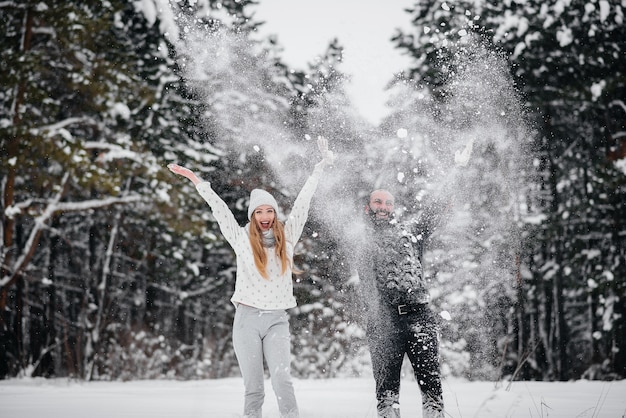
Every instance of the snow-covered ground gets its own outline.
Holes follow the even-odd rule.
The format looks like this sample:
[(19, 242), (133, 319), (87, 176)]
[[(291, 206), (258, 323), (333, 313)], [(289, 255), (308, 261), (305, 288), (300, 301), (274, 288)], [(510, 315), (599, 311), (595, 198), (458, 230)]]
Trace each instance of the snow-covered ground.
[[(233, 418), (241, 416), (243, 394), (241, 378), (229, 378), (213, 380), (183, 381), (90, 382), (85, 383), (63, 379), (48, 380), (40, 379), (25, 379), (0, 381), (0, 418), (121, 418), (125, 417), (148, 418)], [(444, 395), (446, 403), (446, 416), (463, 418), (512, 417), (572, 418), (577, 417), (613, 418), (626, 417), (626, 380), (610, 382), (584, 381), (551, 383), (543, 382), (514, 382), (507, 391), (508, 383), (472, 382), (448, 379), (444, 381)], [(359, 418), (376, 417), (373, 380), (368, 378), (354, 379), (296, 380), (295, 385), (302, 418)], [(407, 380), (402, 382), (401, 409), (403, 417), (421, 417), (420, 400), (415, 381)], [(268, 381), (266, 388), (265, 418), (278, 417), (275, 398)]]

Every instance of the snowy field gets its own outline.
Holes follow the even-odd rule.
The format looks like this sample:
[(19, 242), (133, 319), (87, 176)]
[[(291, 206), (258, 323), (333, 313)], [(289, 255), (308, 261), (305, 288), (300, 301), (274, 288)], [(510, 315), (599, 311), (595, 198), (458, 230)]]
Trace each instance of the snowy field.
[[(243, 392), (241, 378), (179, 382), (171, 381), (103, 382), (84, 383), (65, 380), (24, 379), (0, 381), (0, 417), (5, 418), (162, 418), (233, 418), (241, 416)], [(626, 417), (626, 380), (611, 382), (585, 381), (551, 383), (541, 382), (516, 382), (506, 391), (507, 382), (497, 386), (491, 382), (468, 382), (460, 380), (444, 380), (444, 394), (446, 405), (446, 416), (459, 418), (552, 417), (574, 418), (578, 417), (615, 418)], [(352, 379), (296, 380), (295, 385), (302, 418), (362, 418), (375, 417), (375, 402), (373, 398), (373, 380), (366, 378)], [(415, 381), (405, 380), (402, 385), (401, 396), (402, 416), (408, 418), (421, 417), (420, 401)], [(266, 389), (266, 402), (264, 418), (278, 417), (276, 402), (268, 381)]]

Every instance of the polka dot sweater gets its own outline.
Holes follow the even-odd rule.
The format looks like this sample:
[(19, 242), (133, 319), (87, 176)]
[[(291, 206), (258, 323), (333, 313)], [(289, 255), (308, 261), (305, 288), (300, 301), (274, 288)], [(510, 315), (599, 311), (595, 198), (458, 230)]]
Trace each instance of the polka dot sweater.
[[(227, 205), (212, 189), (209, 182), (199, 182), (196, 187), (199, 193), (209, 205), (223, 235), (235, 251), (237, 268), (235, 290), (231, 300), (235, 305), (239, 303), (266, 310), (292, 308), (296, 306), (296, 302), (293, 292), (292, 272), (289, 265), (282, 275), (280, 259), (276, 256), (274, 248), (266, 248), (268, 262), (267, 267), (267, 272), (269, 279), (265, 279), (258, 271), (256, 267), (246, 228), (239, 225)], [(292, 262), (294, 249), (301, 235), (308, 216), (310, 203), (317, 186), (323, 165), (318, 164), (312, 174), (307, 180), (295, 201), (292, 210), (285, 223), (285, 232), (287, 255)]]

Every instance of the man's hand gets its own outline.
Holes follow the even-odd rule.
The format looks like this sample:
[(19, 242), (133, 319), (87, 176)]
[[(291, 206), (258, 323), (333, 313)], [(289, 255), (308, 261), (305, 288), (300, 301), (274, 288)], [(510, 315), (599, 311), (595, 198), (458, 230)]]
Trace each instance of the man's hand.
[(328, 149), (328, 143), (327, 139), (321, 136), (319, 136), (317, 141), (320, 152), (322, 157), (322, 161), (327, 165), (333, 165), (335, 157), (333, 152)]
[(465, 147), (462, 151), (455, 151), (455, 165), (458, 167), (465, 167), (468, 163), (472, 152), (474, 139), (473, 138), (468, 141)]

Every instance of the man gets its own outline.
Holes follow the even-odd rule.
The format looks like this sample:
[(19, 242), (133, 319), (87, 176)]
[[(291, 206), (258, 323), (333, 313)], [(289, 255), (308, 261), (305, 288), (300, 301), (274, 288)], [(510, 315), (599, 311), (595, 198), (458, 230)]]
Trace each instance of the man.
[(399, 395), (402, 362), (406, 353), (413, 367), (414, 374), (422, 394), (423, 417), (439, 418), (444, 416), (438, 349), (438, 327), (434, 316), (428, 305), (429, 297), (422, 271), (421, 259), (424, 243), (439, 220), (435, 213), (424, 213), (418, 221), (398, 222), (394, 215), (394, 196), (386, 190), (376, 190), (371, 193), (365, 209), (368, 220), (365, 228), (367, 236), (359, 252), (358, 271), (363, 287), (367, 326), (367, 335), (376, 386), (378, 416), (385, 418), (400, 418)]

